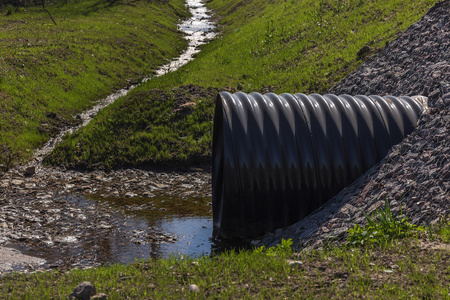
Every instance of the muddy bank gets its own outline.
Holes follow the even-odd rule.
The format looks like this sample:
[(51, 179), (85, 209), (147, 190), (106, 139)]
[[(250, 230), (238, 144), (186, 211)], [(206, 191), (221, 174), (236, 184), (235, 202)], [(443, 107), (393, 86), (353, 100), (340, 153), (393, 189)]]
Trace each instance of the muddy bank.
[(302, 247), (301, 243), (317, 247), (328, 237), (343, 241), (346, 232), (354, 223), (365, 224), (365, 218), (362, 211), (369, 213), (384, 205), (385, 199), (390, 200), (393, 212), (399, 212), (400, 205), (411, 223), (426, 225), (433, 224), (450, 213), (450, 44), (446, 41), (450, 41), (450, 1), (445, 1), (435, 5), (421, 20), (410, 27), (400, 36), (388, 45), (378, 54), (370, 58), (356, 71), (352, 73), (330, 90), (332, 94), (399, 95), (422, 95), (429, 98), (430, 113), (422, 116), (417, 129), (400, 144), (394, 147), (385, 159), (369, 171), (353, 184), (342, 191), (325, 205), (310, 216), (289, 227), (265, 236), (259, 243), (269, 245), (279, 243), (282, 238), (292, 238), (298, 250)]
[(0, 247), (0, 273), (11, 270), (23, 270), (29, 268), (35, 268), (43, 265), (46, 261), (43, 259), (25, 255), (14, 249), (2, 247)]

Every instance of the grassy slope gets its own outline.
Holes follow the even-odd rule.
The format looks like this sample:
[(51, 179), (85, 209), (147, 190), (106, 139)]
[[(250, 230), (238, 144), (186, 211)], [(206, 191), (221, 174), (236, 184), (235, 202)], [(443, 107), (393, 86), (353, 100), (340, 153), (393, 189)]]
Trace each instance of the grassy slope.
[(99, 113), (94, 121), (81, 131), (74, 134), (56, 149), (51, 156), (46, 157), (45, 162), (50, 159), (53, 164), (87, 168), (97, 167), (104, 168), (110, 168), (131, 165), (149, 165), (186, 164), (186, 161), (197, 164), (203, 164), (209, 161), (211, 155), (210, 144), (212, 139), (211, 120), (214, 111), (210, 101), (218, 93), (218, 89), (209, 89), (187, 86), (182, 86), (170, 91), (155, 90), (131, 92), (125, 101), (118, 101)]
[(142, 0), (132, 1), (123, 0), (110, 2), (98, 0), (84, 0), (82, 1), (69, 1), (68, 4), (47, 6), (58, 25), (54, 25), (48, 15), (39, 7), (22, 8), (6, 17), (4, 10), (0, 15), (0, 164), (12, 164), (30, 156), (32, 151), (57, 131), (57, 127), (74, 121), (71, 116), (89, 107), (93, 101), (98, 100), (115, 90), (124, 87), (147, 74), (170, 58), (178, 55), (186, 46), (186, 42), (177, 31), (176, 24), (182, 19), (189, 17), (183, 0), (171, 0), (163, 2)]
[[(313, 0), (291, 1), (245, 0), (239, 1), (213, 0), (208, 3), (220, 21), (221, 37), (206, 45), (194, 61), (175, 72), (153, 80), (140, 87), (113, 107), (104, 111), (101, 117), (80, 133), (74, 135), (52, 153), (46, 162), (70, 166), (95, 167), (114, 167), (126, 165), (158, 164), (187, 164), (206, 163), (211, 155), (213, 101), (215, 97), (203, 92), (192, 94), (192, 101), (203, 103), (191, 109), (189, 118), (173, 118), (171, 113), (179, 109), (180, 101), (165, 102), (163, 111), (158, 101), (159, 93), (170, 93), (174, 99), (185, 96), (173, 88), (188, 84), (222, 89), (230, 85), (246, 92), (272, 90), (278, 93), (287, 92), (322, 93), (357, 67), (366, 56), (377, 51), (398, 34), (420, 18), (435, 1), (431, 0), (393, 0), (385, 1), (363, 0)], [(158, 111), (156, 120), (147, 113), (144, 118), (132, 113), (137, 109)], [(369, 53), (358, 55), (359, 50), (368, 45)], [(129, 107), (128, 114), (117, 107)], [(186, 121), (193, 126), (185, 126)], [(151, 91), (156, 88), (164, 91)]]
[(234, 86), (240, 84), (245, 92), (258, 91), (267, 86), (274, 86), (277, 93), (288, 92), (323, 92), (361, 64), (362, 57), (357, 56), (358, 51), (366, 45), (371, 47), (372, 53), (381, 48), (398, 34), (420, 18), (423, 14), (435, 1), (407, 1), (393, 0), (385, 1), (363, 0), (313, 0), (291, 1), (277, 0), (273, 1), (261, 0), (253, 1), (245, 0), (236, 2), (227, 0), (213, 0), (209, 5), (218, 12), (224, 32), (223, 37), (205, 48), (196, 61), (176, 74), (173, 82), (162, 79), (160, 85), (164, 87), (166, 81), (172, 84), (178, 82), (220, 87), (229, 85)]

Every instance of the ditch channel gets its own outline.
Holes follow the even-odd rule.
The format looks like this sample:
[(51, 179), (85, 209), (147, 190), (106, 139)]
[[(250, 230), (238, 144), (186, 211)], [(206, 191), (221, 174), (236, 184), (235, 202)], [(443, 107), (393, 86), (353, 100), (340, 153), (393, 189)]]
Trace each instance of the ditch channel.
[[(134, 89), (134, 85), (116, 92), (97, 102), (93, 108), (80, 114), (82, 122), (79, 126), (64, 129), (37, 151), (28, 164), (1, 174), (0, 179), (0, 274), (13, 271), (30, 272), (40, 269), (70, 269), (76, 267), (89, 267), (112, 263), (131, 263), (138, 259), (158, 258), (173, 255), (199, 256), (222, 249), (222, 245), (212, 239), (211, 186), (211, 171), (209, 166), (185, 171), (128, 169), (108, 172), (104, 171), (82, 172), (42, 166), (42, 159), (60, 143), (64, 135), (75, 131), (88, 124), (99, 111)], [(156, 71), (157, 77), (177, 69), (193, 59), (200, 46), (215, 37), (214, 26), (209, 12), (200, 0), (187, 0), (186, 4), (193, 16), (177, 26), (184, 33), (189, 45), (185, 52)], [(148, 77), (143, 82), (153, 79)]]

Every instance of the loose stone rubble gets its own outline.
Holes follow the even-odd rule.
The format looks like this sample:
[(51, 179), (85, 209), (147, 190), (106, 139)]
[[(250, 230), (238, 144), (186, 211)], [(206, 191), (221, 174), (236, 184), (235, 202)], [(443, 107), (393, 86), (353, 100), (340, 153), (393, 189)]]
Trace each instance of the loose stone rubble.
[(153, 197), (160, 194), (185, 198), (190, 197), (211, 197), (211, 187), (210, 168), (192, 168), (187, 171), (174, 171), (168, 170), (158, 171), (134, 169), (127, 169), (115, 171), (96, 171), (90, 172), (66, 171), (55, 168), (47, 168), (41, 167), (34, 171), (33, 175), (29, 175), (29, 167), (0, 174), (0, 197), (7, 194), (11, 197), (23, 195), (40, 198), (45, 197), (47, 198), (77, 193), (81, 193), (85, 195), (96, 195), (103, 198), (112, 197)]
[(400, 207), (411, 223), (426, 225), (435, 223), (449, 214), (450, 210), (450, 45), (450, 19), (450, 1), (444, 1), (437, 4), (418, 22), (413, 25), (376, 55), (370, 58), (356, 71), (352, 73), (329, 91), (334, 94), (393, 95), (422, 95), (429, 98), (430, 112), (421, 117), (417, 129), (400, 144), (392, 148), (387, 157), (364, 175), (352, 185), (346, 188), (313, 214), (291, 226), (265, 236), (259, 243), (269, 246), (279, 243), (282, 238), (292, 238), (296, 248), (300, 250), (303, 246), (318, 247), (327, 239), (341, 240), (345, 237), (346, 231), (355, 224), (365, 224), (364, 212), (369, 214), (376, 209), (384, 206), (385, 200), (389, 200), (393, 213), (399, 213)]

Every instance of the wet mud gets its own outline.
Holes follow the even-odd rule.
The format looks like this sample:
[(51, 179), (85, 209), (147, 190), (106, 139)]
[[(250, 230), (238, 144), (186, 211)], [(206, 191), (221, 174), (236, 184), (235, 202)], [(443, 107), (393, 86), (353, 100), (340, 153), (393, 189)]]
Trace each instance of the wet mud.
[(93, 266), (106, 263), (131, 262), (136, 258), (162, 257), (173, 251), (182, 253), (175, 248), (161, 247), (161, 244), (175, 244), (182, 239), (183, 232), (175, 230), (169, 224), (175, 220), (187, 222), (191, 218), (202, 230), (202, 248), (198, 250), (188, 250), (192, 255), (211, 251), (211, 243), (210, 239), (212, 230), (211, 215), (211, 182), (209, 169), (194, 169), (187, 172), (165, 171), (167, 172), (132, 169), (112, 172), (96, 171), (89, 173), (42, 168), (30, 176), (26, 167), (1, 174), (0, 183), (0, 245), (16, 248), (25, 254), (41, 257), (46, 260), (38, 266), (28, 264), (31, 270), (37, 268), (68, 268)]

